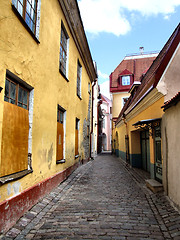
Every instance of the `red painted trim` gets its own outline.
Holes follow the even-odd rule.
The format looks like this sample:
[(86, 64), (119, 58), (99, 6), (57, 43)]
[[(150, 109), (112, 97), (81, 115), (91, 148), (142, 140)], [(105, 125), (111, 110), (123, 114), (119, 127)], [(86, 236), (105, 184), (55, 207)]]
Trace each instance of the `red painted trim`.
[(132, 75), (133, 73), (126, 69), (122, 71), (118, 76)]
[(19, 218), (34, 205), (38, 202), (38, 200), (48, 193), (60, 183), (66, 179), (79, 165), (79, 163), (77, 163), (72, 166), (61, 172), (49, 178), (48, 178), (29, 188), (17, 195), (11, 198), (0, 203), (0, 232), (4, 232), (14, 225)]

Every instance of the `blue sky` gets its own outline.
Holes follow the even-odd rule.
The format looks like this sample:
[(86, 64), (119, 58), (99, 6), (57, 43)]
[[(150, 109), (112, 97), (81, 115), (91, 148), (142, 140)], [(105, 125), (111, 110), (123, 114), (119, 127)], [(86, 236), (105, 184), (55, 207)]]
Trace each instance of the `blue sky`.
[(108, 94), (109, 83), (108, 82), (110, 74), (123, 59), (126, 54), (137, 53), (139, 52), (139, 47), (143, 46), (145, 52), (161, 50), (164, 45), (180, 21), (180, 0), (105, 0), (78, 0), (78, 2), (82, 19), (86, 33), (93, 60), (97, 62), (101, 92), (105, 95), (109, 97)]

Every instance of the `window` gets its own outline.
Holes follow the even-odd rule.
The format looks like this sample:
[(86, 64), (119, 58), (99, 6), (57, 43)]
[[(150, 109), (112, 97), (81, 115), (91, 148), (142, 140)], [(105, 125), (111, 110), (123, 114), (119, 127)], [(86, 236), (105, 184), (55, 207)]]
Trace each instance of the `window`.
[(61, 26), (61, 33), (60, 48), (60, 58), (59, 69), (62, 74), (66, 77), (67, 75), (67, 59), (68, 61), (67, 57), (68, 43), (68, 38), (69, 38), (65, 29), (64, 25), (62, 23)]
[[(0, 178), (5, 177), (5, 181), (13, 180), (24, 176), (32, 171), (31, 165), (32, 145), (32, 139), (31, 135), (32, 127), (33, 98), (33, 88), (13, 74), (7, 70), (7, 75), (5, 80), (4, 103), (3, 115), (2, 132), (2, 146), (1, 151), (0, 174)], [(8, 178), (9, 174), (12, 177)]]
[(58, 105), (57, 112), (57, 144), (56, 161), (58, 163), (63, 163), (65, 162), (64, 157), (64, 147), (65, 141), (64, 143), (65, 136), (64, 138), (65, 134), (64, 135), (65, 131), (65, 110)]
[(12, 0), (12, 3), (13, 5), (16, 9), (27, 25), (33, 34), (37, 37), (38, 37), (39, 33), (39, 22), (40, 4), (38, 0)]
[(130, 76), (122, 76), (122, 84), (123, 86), (128, 85), (130, 85)]
[(25, 109), (28, 109), (29, 95), (29, 91), (23, 87), (18, 83), (13, 82), (13, 81), (7, 78), (6, 79), (5, 86), (5, 90), (4, 101), (17, 105)]
[(77, 70), (77, 96), (81, 98), (81, 81), (82, 67), (78, 59)]
[(79, 156), (79, 143), (78, 145), (79, 141), (79, 125), (80, 121), (77, 117), (76, 119), (75, 126), (75, 158)]
[(128, 99), (129, 98), (123, 98), (123, 106), (124, 106)]

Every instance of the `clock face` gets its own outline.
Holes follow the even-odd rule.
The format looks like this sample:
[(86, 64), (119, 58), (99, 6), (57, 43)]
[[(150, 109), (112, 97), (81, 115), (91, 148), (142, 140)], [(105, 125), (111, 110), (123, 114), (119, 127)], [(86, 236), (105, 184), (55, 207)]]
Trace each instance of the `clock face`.
[(130, 85), (130, 76), (122, 76), (122, 84), (123, 86), (128, 85)]

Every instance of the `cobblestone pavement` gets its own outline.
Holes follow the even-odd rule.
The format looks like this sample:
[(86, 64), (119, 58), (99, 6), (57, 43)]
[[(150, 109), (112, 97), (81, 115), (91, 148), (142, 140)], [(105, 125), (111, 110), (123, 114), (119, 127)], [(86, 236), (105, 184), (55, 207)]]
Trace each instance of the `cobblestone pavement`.
[(102, 154), (95, 159), (80, 167), (65, 181), (56, 188), (49, 194), (42, 199), (13, 226), (5, 235), (1, 235), (0, 239), (13, 239), (17, 240), (22, 239), (84, 239), (108, 239), (139, 239), (180, 239), (180, 215), (171, 205), (163, 193), (159, 194), (154, 194), (146, 188), (144, 178), (149, 177), (141, 170), (133, 169), (128, 166), (122, 161), (114, 156)]

